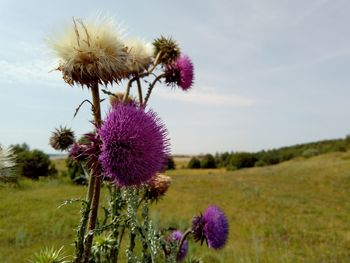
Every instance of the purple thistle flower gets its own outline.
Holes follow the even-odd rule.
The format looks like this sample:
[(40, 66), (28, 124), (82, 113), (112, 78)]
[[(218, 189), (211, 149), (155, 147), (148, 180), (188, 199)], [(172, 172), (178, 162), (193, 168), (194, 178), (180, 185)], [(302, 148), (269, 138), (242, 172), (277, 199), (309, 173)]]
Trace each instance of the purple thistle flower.
[(204, 213), (204, 215), (197, 216), (193, 218), (192, 225), (192, 229), (195, 241), (201, 241), (201, 245), (205, 239), (206, 243), (207, 241), (208, 246), (215, 249), (219, 249), (223, 247), (227, 241), (229, 229), (228, 226), (228, 221), (225, 215), (219, 207), (215, 206), (209, 206)]
[(188, 56), (184, 55), (178, 58), (173, 62), (167, 65), (165, 69), (165, 82), (169, 85), (177, 85), (183, 89), (185, 91), (191, 88), (194, 78), (194, 72), (193, 65), (191, 61)]
[[(177, 256), (177, 261), (179, 262), (183, 261), (187, 254), (188, 248), (188, 243), (185, 239), (180, 250)], [(170, 242), (172, 242), (176, 241), (179, 243), (181, 240), (183, 236), (183, 234), (181, 231), (177, 230), (175, 231), (173, 231), (167, 239)]]
[(99, 159), (101, 145), (101, 141), (99, 135), (94, 133), (89, 133), (84, 135), (84, 136), (80, 143), (74, 143), (69, 152), (69, 157), (76, 161), (81, 162), (86, 162), (86, 165), (93, 174), (100, 177), (102, 171)]
[(147, 112), (143, 109), (131, 104), (117, 104), (111, 111), (99, 131), (102, 142), (101, 154), (99, 159), (106, 176), (113, 180), (118, 184), (124, 186), (139, 185), (147, 181), (163, 168), (165, 157), (169, 154), (169, 146), (166, 128), (156, 113), (151, 110)]

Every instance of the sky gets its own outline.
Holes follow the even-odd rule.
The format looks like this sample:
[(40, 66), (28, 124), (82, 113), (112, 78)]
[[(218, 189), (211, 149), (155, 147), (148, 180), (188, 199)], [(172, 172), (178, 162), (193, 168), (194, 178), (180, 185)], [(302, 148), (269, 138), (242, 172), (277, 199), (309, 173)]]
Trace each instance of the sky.
[[(111, 16), (120, 24), (126, 37), (139, 37), (150, 43), (160, 35), (171, 36), (179, 43), (182, 53), (187, 54), (193, 61), (195, 69), (195, 82), (192, 89), (187, 92), (162, 85), (156, 87), (150, 101), (150, 107), (159, 114), (168, 129), (173, 154), (193, 154), (232, 151), (256, 151), (318, 140), (344, 137), (350, 133), (350, 73), (350, 2), (346, 0), (228, 0), (216, 1), (202, 0), (184, 1), (153, 0), (145, 1), (138, 0), (62, 1), (29, 0), (25, 1), (0, 0), (0, 144), (5, 146), (25, 142), (31, 147), (50, 153), (56, 152), (47, 144), (52, 131), (61, 124), (71, 127), (78, 137), (91, 130), (89, 105), (84, 105), (78, 115), (73, 119), (75, 109), (83, 100), (91, 98), (89, 91), (80, 87), (71, 87), (63, 81), (60, 72), (53, 71), (59, 62), (47, 44), (47, 39), (61, 33), (66, 25), (70, 25), (72, 17), (88, 19), (99, 13)], [(123, 87), (113, 86), (110, 91), (122, 91)], [(104, 116), (108, 111), (107, 102), (102, 111)]]

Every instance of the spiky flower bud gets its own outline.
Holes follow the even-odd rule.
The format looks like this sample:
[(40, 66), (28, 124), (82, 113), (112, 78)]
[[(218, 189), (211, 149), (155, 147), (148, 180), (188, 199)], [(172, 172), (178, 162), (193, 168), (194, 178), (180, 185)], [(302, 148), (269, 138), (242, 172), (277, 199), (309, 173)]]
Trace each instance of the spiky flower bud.
[(171, 183), (171, 178), (168, 176), (161, 174), (157, 174), (147, 183), (146, 196), (147, 198), (152, 201), (156, 201), (163, 196), (164, 196), (168, 189)]
[(52, 136), (50, 138), (49, 143), (54, 149), (62, 151), (66, 150), (75, 142), (75, 138), (74, 134), (72, 130), (68, 128), (60, 126), (60, 128), (56, 128), (54, 132), (52, 132)]
[(159, 62), (163, 64), (167, 64), (177, 59), (180, 55), (180, 49), (178, 45), (171, 37), (167, 38), (163, 36), (159, 38), (155, 39), (153, 43), (154, 47), (154, 53), (156, 57), (161, 51), (160, 59), (159, 57)]

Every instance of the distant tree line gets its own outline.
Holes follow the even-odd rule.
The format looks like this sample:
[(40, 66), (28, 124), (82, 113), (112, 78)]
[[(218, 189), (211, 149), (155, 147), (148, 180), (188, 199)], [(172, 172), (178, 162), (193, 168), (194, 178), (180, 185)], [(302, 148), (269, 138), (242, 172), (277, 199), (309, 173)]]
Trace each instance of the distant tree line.
[(330, 152), (342, 152), (347, 151), (350, 147), (350, 136), (348, 136), (344, 139), (325, 140), (316, 142), (301, 144), (264, 151), (254, 152), (231, 152), (217, 153), (214, 155), (208, 154), (191, 158), (188, 164), (188, 168), (194, 169), (203, 168), (225, 168), (228, 170), (233, 170), (252, 167), (258, 167), (277, 164), (298, 157), (303, 157), (307, 158)]

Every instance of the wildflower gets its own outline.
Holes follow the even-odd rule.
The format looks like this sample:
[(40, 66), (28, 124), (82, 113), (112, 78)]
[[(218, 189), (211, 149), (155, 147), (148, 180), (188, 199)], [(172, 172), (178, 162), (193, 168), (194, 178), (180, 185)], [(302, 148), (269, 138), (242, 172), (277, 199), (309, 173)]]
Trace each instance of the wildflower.
[[(188, 244), (187, 240), (185, 240), (182, 245), (183, 246), (179, 249), (179, 253), (177, 254), (177, 258), (176, 258), (178, 262), (179, 262), (183, 261), (187, 254), (188, 248)], [(175, 241), (179, 243), (181, 240), (183, 236), (183, 234), (181, 231), (177, 230), (175, 231), (173, 231), (168, 238), (169, 243), (170, 242), (174, 242)]]
[(59, 127), (61, 128), (56, 128), (54, 132), (52, 132), (52, 135), (49, 142), (50, 144), (54, 149), (63, 151), (68, 149), (75, 141), (75, 138), (74, 133), (71, 129), (64, 127)]
[(154, 201), (158, 200), (160, 197), (164, 196), (168, 189), (171, 183), (171, 178), (168, 176), (161, 174), (156, 174), (155, 176), (151, 178), (151, 179), (147, 184), (146, 196), (151, 200)]
[(153, 43), (154, 49), (154, 54), (156, 57), (159, 53), (160, 54), (159, 61), (160, 63), (167, 64), (177, 59), (180, 55), (180, 48), (179, 48), (177, 43), (171, 38), (166, 38), (162, 36), (159, 38), (155, 39)]
[(139, 73), (147, 69), (151, 63), (152, 61), (153, 49), (151, 45), (146, 43), (142, 40), (138, 39), (134, 39), (126, 42), (127, 49), (129, 54), (128, 59), (126, 65), (128, 69), (131, 73)]
[(121, 35), (116, 30), (113, 22), (103, 18), (102, 20), (89, 23), (85, 23), (80, 20), (73, 20), (73, 26), (68, 30), (64, 36), (57, 40), (51, 40), (50, 44), (60, 59), (58, 70), (62, 71), (63, 78), (69, 85), (78, 84), (84, 85), (90, 87), (97, 83), (101, 83), (106, 85), (114, 82), (118, 82), (127, 75), (127, 69), (125, 65), (128, 55), (125, 47), (121, 39)]
[(169, 154), (168, 145), (167, 132), (164, 125), (157, 115), (151, 110), (147, 112), (143, 109), (131, 104), (117, 104), (110, 112), (99, 131), (102, 142), (101, 156), (99, 158), (106, 176), (109, 177), (118, 184), (127, 186), (134, 185), (139, 185), (147, 181), (163, 168), (165, 157)]
[(209, 247), (216, 249), (222, 248), (225, 244), (227, 240), (228, 236), (228, 223), (227, 219), (225, 215), (221, 210), (221, 209), (216, 206), (209, 206), (204, 213), (204, 215), (201, 215), (194, 218), (192, 222), (192, 229), (195, 241), (201, 241), (201, 245), (205, 239)]
[(193, 83), (194, 75), (193, 69), (193, 65), (191, 61), (188, 56), (183, 55), (177, 59), (173, 62), (167, 65), (165, 69), (165, 82), (169, 85), (173, 86), (175, 85), (179, 86), (182, 90), (186, 91), (186, 90), (190, 89)]
[(101, 141), (99, 135), (94, 133), (88, 133), (81, 139), (79, 143), (75, 143), (71, 148), (69, 153), (69, 157), (76, 161), (85, 161), (86, 165), (93, 174), (97, 176), (101, 176), (102, 170), (99, 160), (99, 158), (101, 151)]

